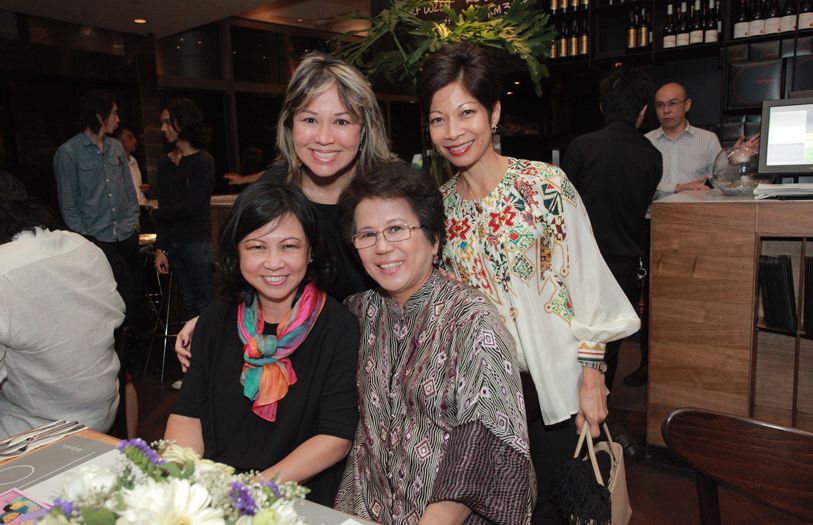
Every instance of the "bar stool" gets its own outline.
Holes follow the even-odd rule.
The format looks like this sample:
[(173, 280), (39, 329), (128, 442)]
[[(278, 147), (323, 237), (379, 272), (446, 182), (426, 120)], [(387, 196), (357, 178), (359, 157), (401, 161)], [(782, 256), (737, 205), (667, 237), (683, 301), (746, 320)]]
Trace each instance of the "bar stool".
[[(153, 270), (156, 280), (157, 292), (145, 291), (146, 299), (150, 304), (155, 317), (150, 345), (145, 363), (144, 372), (148, 371), (156, 338), (162, 339), (162, 352), (160, 378), (160, 383), (164, 382), (167, 348), (170, 339), (174, 339), (177, 335), (177, 329), (180, 324), (180, 317), (177, 311), (176, 299), (177, 289), (172, 271), (164, 277), (157, 271)], [(156, 234), (141, 234), (138, 241), (142, 247), (141, 252), (146, 258), (145, 263), (153, 261), (155, 250), (154, 244), (156, 239)]]

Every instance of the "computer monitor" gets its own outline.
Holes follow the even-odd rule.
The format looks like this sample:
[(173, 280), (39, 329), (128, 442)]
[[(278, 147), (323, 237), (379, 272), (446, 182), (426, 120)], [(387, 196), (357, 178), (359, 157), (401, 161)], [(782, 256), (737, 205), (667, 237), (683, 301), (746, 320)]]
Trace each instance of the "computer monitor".
[(762, 111), (759, 165), (758, 172), (760, 176), (783, 175), (806, 175), (813, 174), (813, 97), (764, 101)]

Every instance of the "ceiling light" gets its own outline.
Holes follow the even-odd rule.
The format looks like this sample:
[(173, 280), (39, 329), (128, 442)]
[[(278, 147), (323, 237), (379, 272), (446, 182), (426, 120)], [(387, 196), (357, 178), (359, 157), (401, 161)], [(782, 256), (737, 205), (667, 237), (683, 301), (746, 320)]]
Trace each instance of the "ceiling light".
[(520, 81), (514, 81), (514, 85), (520, 85)]
[(138, 24), (145, 24), (147, 23), (147, 19), (143, 18), (134, 18), (132, 21), (133, 23)]
[(506, 91), (506, 95), (513, 95), (513, 91), (508, 91), (507, 93)]

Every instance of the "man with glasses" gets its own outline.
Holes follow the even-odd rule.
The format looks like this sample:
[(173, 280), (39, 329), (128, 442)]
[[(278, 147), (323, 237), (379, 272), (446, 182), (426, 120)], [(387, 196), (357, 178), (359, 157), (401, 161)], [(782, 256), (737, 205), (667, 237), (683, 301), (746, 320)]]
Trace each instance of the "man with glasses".
[(720, 142), (714, 133), (691, 126), (685, 116), (691, 108), (692, 101), (683, 85), (676, 83), (667, 83), (656, 92), (654, 101), (655, 111), (661, 126), (645, 135), (663, 155), (663, 175), (655, 196), (656, 200), (672, 193), (694, 190), (704, 191), (709, 188), (703, 183), (711, 175), (714, 161), (721, 148)]

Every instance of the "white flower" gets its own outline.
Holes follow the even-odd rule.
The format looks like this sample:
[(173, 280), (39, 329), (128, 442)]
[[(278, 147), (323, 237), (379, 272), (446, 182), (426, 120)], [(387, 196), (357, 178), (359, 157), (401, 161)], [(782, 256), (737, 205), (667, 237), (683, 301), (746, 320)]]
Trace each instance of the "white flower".
[(116, 525), (220, 525), (225, 523), (222, 509), (209, 508), (210, 496), (204, 487), (191, 483), (187, 480), (173, 478), (164, 483), (157, 483), (151, 480), (144, 484), (122, 492), (125, 507), (116, 521)]
[(163, 451), (161, 455), (163, 459), (169, 462), (177, 463), (183, 465), (194, 464), (200, 461), (200, 457), (193, 449), (186, 447), (182, 447), (174, 443), (170, 443)]
[(118, 473), (108, 467), (103, 467), (96, 465), (90, 465), (79, 468), (76, 472), (67, 474), (67, 478), (62, 495), (63, 499), (74, 501), (82, 501), (89, 497), (101, 495), (107, 495), (114, 487), (117, 481)]

